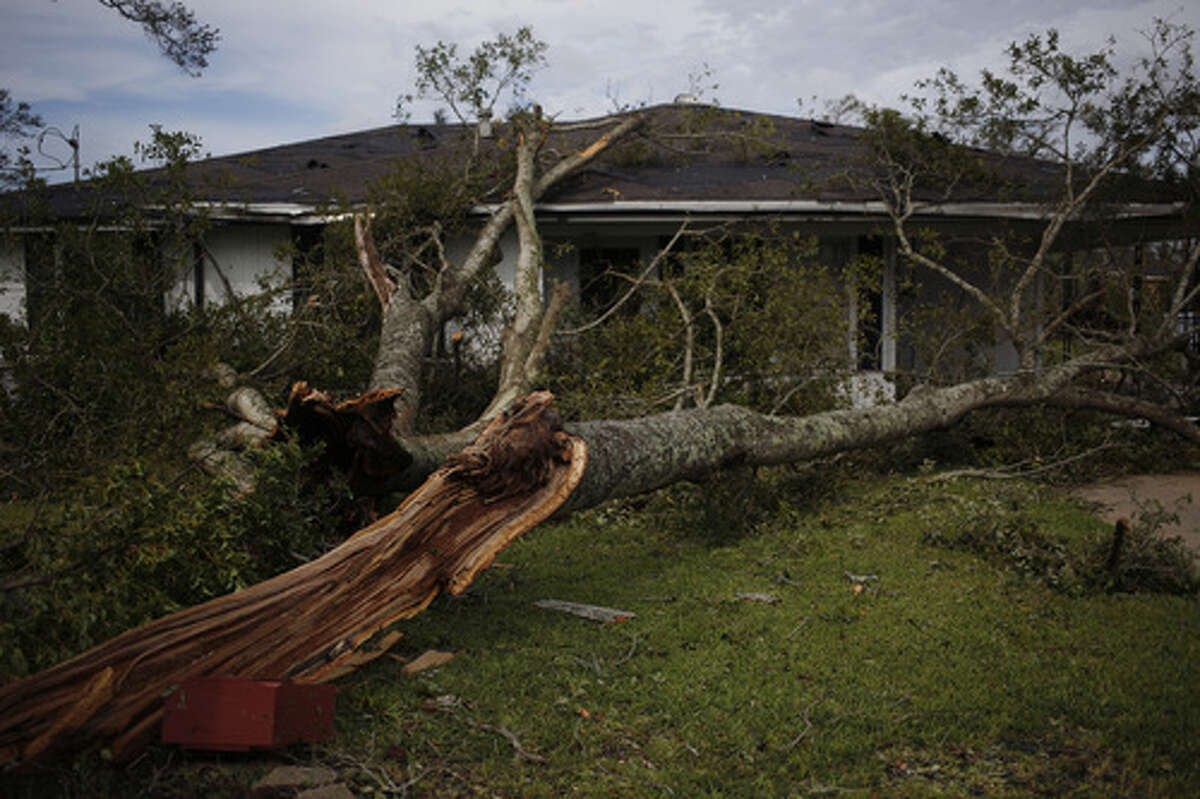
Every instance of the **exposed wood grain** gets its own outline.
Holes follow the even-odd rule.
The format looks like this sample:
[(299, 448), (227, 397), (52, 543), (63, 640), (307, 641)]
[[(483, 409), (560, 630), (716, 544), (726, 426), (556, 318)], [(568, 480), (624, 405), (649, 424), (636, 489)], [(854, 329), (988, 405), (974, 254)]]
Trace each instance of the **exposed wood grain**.
[(130, 758), (157, 735), (164, 695), (185, 678), (219, 674), (314, 683), (334, 679), (383, 654), (401, 635), (391, 626), (424, 610), (442, 589), (460, 594), (505, 546), (556, 511), (578, 483), (586, 465), (586, 444), (563, 432), (549, 393), (529, 395), (487, 427), (475, 443), (443, 465), (394, 512), (378, 520), (317, 560), (246, 589), (179, 612), (131, 630), (57, 666), (0, 689), (0, 763), (44, 759), (62, 750), (108, 742), (116, 759)]

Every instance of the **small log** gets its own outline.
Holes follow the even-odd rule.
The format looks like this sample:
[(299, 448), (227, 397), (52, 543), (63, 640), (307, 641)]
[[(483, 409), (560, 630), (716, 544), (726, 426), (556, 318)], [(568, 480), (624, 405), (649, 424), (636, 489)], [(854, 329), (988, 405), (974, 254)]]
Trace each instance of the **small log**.
[(734, 595), (737, 599), (750, 602), (769, 604), (773, 605), (782, 603), (782, 599), (772, 594), (760, 592), (735, 592)]
[(586, 468), (587, 448), (583, 440), (564, 433), (548, 392), (526, 397), (487, 427), (475, 443), (441, 467), (393, 513), (378, 520), (323, 556), (283, 575), (138, 627), (50, 669), (0, 688), (0, 765), (26, 764), (75, 748), (108, 742), (116, 760), (129, 760), (157, 735), (166, 693), (187, 678), (214, 674), (319, 683), (339, 677), (380, 655), (401, 636), (391, 626), (424, 610), (441, 590), (460, 594), (505, 546), (553, 514), (577, 486)]
[(226, 398), (226, 407), (231, 414), (247, 423), (261, 430), (265, 436), (275, 432), (277, 425), (275, 414), (261, 393), (255, 389), (243, 386), (232, 391)]

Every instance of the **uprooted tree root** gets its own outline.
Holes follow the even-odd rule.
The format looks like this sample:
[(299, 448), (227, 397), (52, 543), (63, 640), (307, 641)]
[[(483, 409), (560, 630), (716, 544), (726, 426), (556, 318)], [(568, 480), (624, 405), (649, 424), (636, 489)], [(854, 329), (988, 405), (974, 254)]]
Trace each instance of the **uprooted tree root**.
[(185, 678), (215, 674), (312, 682), (333, 680), (378, 657), (402, 636), (390, 626), (423, 610), (442, 589), (459, 595), (504, 547), (556, 511), (579, 483), (587, 462), (585, 441), (564, 432), (548, 392), (526, 396), (488, 426), (474, 443), (439, 469), (394, 512), (359, 532), (320, 558), (270, 580), (143, 625), (52, 668), (0, 688), (0, 765), (23, 765), (94, 744), (108, 744), (116, 761), (128, 760), (155, 738), (162, 713), (164, 695)]

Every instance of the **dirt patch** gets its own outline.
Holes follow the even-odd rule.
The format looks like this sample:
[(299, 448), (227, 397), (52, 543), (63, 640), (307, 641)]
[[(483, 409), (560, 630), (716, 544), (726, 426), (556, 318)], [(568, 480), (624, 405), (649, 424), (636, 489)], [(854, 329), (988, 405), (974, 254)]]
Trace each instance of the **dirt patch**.
[(1159, 530), (1161, 535), (1182, 537), (1192, 551), (1200, 555), (1200, 472), (1165, 475), (1134, 475), (1107, 482), (1082, 487), (1074, 490), (1073, 494), (1086, 501), (1096, 503), (1099, 515), (1111, 523), (1122, 517), (1135, 518), (1139, 511), (1139, 504), (1158, 502), (1164, 509), (1178, 514), (1180, 523), (1165, 525)]

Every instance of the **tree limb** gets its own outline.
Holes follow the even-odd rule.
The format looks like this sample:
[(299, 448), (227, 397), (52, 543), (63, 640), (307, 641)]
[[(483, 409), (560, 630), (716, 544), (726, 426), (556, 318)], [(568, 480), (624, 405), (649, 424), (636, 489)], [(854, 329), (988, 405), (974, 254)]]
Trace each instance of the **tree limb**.
[(681, 224), (667, 244), (661, 249), (615, 303), (603, 312), (599, 317), (581, 326), (560, 331), (560, 335), (577, 335), (592, 329), (602, 324), (618, 310), (633, 296), (654, 270), (658, 268), (663, 259), (671, 252), (675, 245), (688, 229), (687, 221)]
[(376, 248), (370, 232), (370, 209), (354, 215), (354, 226), (356, 247), (360, 265), (368, 281), (374, 290), (382, 310), (386, 311), (397, 289), (396, 283), (389, 277)]

